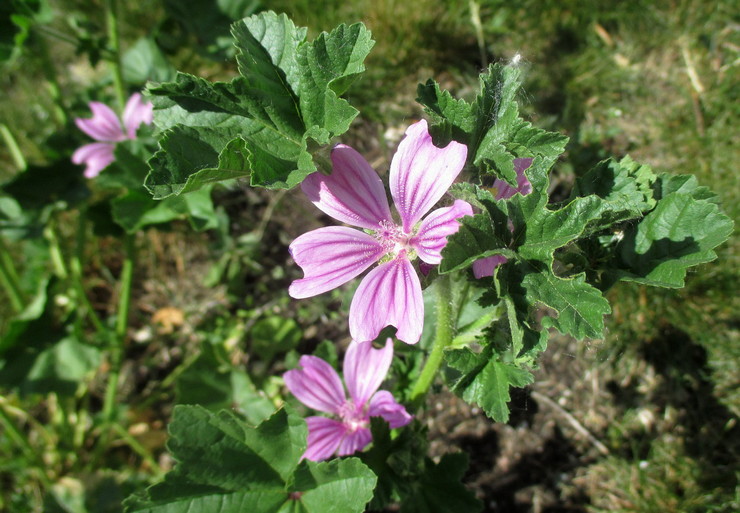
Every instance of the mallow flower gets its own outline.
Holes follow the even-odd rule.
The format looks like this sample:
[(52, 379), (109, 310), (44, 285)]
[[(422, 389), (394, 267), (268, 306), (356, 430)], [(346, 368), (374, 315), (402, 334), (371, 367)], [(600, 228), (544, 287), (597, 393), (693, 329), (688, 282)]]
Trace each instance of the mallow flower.
[(115, 160), (114, 150), (117, 143), (127, 139), (136, 139), (136, 132), (142, 123), (151, 124), (153, 113), (153, 103), (143, 101), (141, 94), (135, 92), (129, 99), (126, 104), (121, 121), (113, 110), (105, 104), (98, 102), (90, 102), (89, 106), (93, 114), (92, 118), (75, 118), (77, 127), (98, 142), (85, 145), (76, 150), (71, 159), (74, 164), (87, 164), (83, 175), (88, 178), (95, 178), (105, 168)]
[[(517, 187), (513, 187), (505, 181), (498, 179), (495, 180), (491, 188), (496, 200), (509, 199), (517, 193), (524, 195), (528, 194), (533, 190), (530, 182), (524, 172), (532, 165), (533, 158), (518, 158), (514, 160), (514, 167), (517, 174)], [(497, 266), (506, 262), (507, 258), (502, 255), (494, 255), (475, 261), (472, 266), (474, 275), (478, 279), (489, 276), (493, 276), (494, 271)]]
[(332, 152), (333, 172), (327, 176), (317, 172), (308, 176), (302, 183), (302, 190), (318, 208), (338, 221), (360, 228), (364, 231), (342, 226), (323, 227), (301, 235), (292, 242), (289, 249), (294, 260), (304, 270), (304, 278), (296, 280), (289, 286), (289, 294), (295, 298), (311, 297), (338, 287), (356, 277), (378, 261), (377, 266), (362, 279), (350, 305), (349, 326), (352, 339), (359, 341), (374, 340), (385, 326), (392, 325), (397, 328), (396, 338), (411, 344), (419, 340), (423, 327), (424, 309), (420, 281), (412, 263), (417, 257), (426, 264), (435, 265), (441, 263), (441, 251), (447, 243), (447, 237), (459, 229), (458, 218), (472, 214), (472, 207), (464, 201), (455, 201), (453, 205), (435, 210), (422, 219), (442, 197), (463, 168), (467, 154), (466, 146), (453, 141), (444, 148), (435, 147), (429, 134), (426, 121), (422, 120), (410, 126), (392, 159), (389, 178), (391, 195), (395, 204), (400, 222), (393, 217), (380, 177), (357, 151), (346, 145), (337, 145)]
[(374, 349), (371, 342), (352, 342), (346, 354), (343, 366), (344, 377), (349, 396), (347, 397), (340, 378), (334, 369), (324, 360), (315, 356), (305, 355), (299, 359), (299, 368), (284, 373), (285, 383), (292, 394), (308, 407), (330, 414), (335, 418), (313, 416), (306, 418), (308, 429), (307, 449), (302, 457), (314, 461), (330, 458), (335, 452), (340, 456), (349, 455), (364, 448), (371, 442), (370, 417), (379, 416), (386, 420), (392, 429), (404, 426), (413, 419), (401, 404), (397, 403), (390, 392), (378, 389), (385, 378), (393, 359), (393, 343), (389, 338), (383, 349)]

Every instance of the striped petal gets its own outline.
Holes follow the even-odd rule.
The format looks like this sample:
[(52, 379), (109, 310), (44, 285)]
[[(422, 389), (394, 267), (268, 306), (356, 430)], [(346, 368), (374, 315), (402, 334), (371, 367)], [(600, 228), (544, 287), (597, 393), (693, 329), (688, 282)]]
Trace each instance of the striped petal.
[(308, 428), (307, 448), (302, 457), (312, 461), (321, 461), (327, 459), (332, 456), (339, 447), (345, 437), (346, 429), (342, 422), (332, 419), (323, 417), (314, 416), (305, 418)]
[(533, 158), (518, 158), (513, 161), (515, 170), (517, 174), (517, 188), (513, 187), (505, 181), (500, 179), (496, 179), (491, 187), (496, 190), (495, 194), (496, 200), (505, 199), (509, 199), (517, 193), (524, 195), (528, 194), (533, 190), (530, 182), (524, 172), (532, 165)]
[(371, 342), (353, 342), (346, 353), (343, 366), (344, 377), (346, 386), (354, 404), (358, 408), (362, 409), (369, 399), (378, 389), (388, 373), (393, 357), (393, 342), (389, 337), (383, 349), (374, 349)]
[(333, 172), (328, 176), (317, 172), (310, 175), (302, 182), (301, 188), (311, 201), (321, 210), (338, 221), (359, 227), (375, 230), (382, 221), (388, 221), (392, 219), (384, 187), (379, 176), (359, 153), (349, 146), (339, 144), (332, 151)]
[(392, 196), (402, 221), (404, 232), (410, 233), (415, 224), (439, 201), (463, 168), (467, 155), (467, 147), (454, 141), (444, 148), (439, 148), (434, 145), (429, 134), (426, 121), (422, 120), (412, 125), (407, 129), (406, 134), (391, 162), (390, 175), (390, 187)]
[(75, 122), (78, 128), (97, 141), (106, 142), (115, 142), (123, 140), (127, 137), (123, 132), (118, 118), (116, 114), (111, 108), (104, 104), (99, 102), (90, 102), (89, 105), (93, 114), (92, 118), (85, 119), (76, 117)]
[(289, 249), (294, 261), (304, 270), (304, 278), (294, 281), (289, 288), (289, 295), (295, 298), (311, 297), (336, 288), (357, 276), (381, 258), (384, 253), (382, 245), (370, 235), (352, 228), (335, 226), (320, 228), (301, 235), (291, 243)]
[(355, 341), (370, 341), (375, 339), (384, 327), (392, 325), (397, 328), (396, 337), (409, 344), (415, 344), (420, 338), (423, 326), (424, 312), (420, 281), (410, 262), (403, 251), (398, 257), (375, 268), (363, 279), (356, 291), (350, 306), (349, 317), (350, 334)]
[(371, 416), (380, 416), (388, 422), (391, 428), (396, 428), (404, 426), (411, 422), (412, 416), (406, 410), (404, 406), (400, 404), (395, 400), (390, 392), (384, 390), (376, 393), (371, 399), (368, 414)]
[(115, 144), (98, 142), (84, 145), (75, 151), (71, 159), (74, 164), (86, 164), (86, 168), (84, 172), (85, 177), (91, 179), (99, 175), (99, 173), (115, 160), (114, 153)]
[(286, 372), (283, 377), (286, 385), (292, 394), (304, 404), (311, 408), (328, 413), (339, 414), (340, 410), (347, 400), (342, 383), (336, 371), (326, 362), (320, 358), (304, 354), (299, 361), (300, 367)]
[(134, 93), (127, 102), (122, 116), (124, 127), (126, 128), (128, 139), (136, 139), (136, 133), (141, 124), (144, 123), (148, 125), (152, 123), (153, 113), (153, 103), (143, 101), (142, 95), (138, 93)]
[(467, 202), (457, 199), (452, 206), (438, 209), (429, 214), (421, 223), (417, 234), (410, 242), (416, 250), (420, 259), (429, 264), (438, 264), (442, 261), (441, 250), (447, 245), (447, 237), (457, 232), (460, 227), (459, 218), (473, 215), (472, 207)]
[(341, 442), (337, 452), (338, 456), (344, 456), (352, 454), (366, 447), (372, 440), (372, 435), (370, 430), (366, 428), (359, 428), (353, 432), (347, 432)]

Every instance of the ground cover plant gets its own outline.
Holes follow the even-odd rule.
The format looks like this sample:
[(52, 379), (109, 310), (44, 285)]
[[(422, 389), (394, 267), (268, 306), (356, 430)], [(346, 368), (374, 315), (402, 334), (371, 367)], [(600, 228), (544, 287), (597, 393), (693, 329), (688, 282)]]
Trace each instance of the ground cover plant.
[[(697, 46), (689, 29), (679, 43), (694, 134), (675, 137), (695, 153), (685, 173), (642, 164), (644, 135), (616, 115), (615, 82), (633, 76), (628, 47), (642, 43), (629, 23), (665, 12), (638, 2), (610, 10), (583, 3), (540, 4), (531, 52), (566, 51), (550, 77), (504, 45), (525, 49), (510, 26), (531, 27), (520, 9), (494, 3), (434, 3), (400, 17), (394, 3), (327, 5), (318, 20), (314, 5), (285, 5), (235, 2), (122, 7), (110, 0), (85, 15), (75, 4), (20, 1), (4, 6), (3, 65), (18, 71), (26, 61), (37, 63), (49, 94), (38, 100), (40, 136), (31, 136), (18, 102), (5, 101), (2, 133), (9, 161), (0, 199), (0, 282), (4, 296), (0, 346), (3, 507), (11, 511), (634, 511), (730, 511), (737, 506), (736, 343), (732, 304), (737, 277), (727, 241), (733, 228), (729, 121), (722, 108), (731, 93), (731, 27), (716, 13), (686, 2), (665, 24), (702, 23), (714, 31), (710, 44)], [(697, 54), (711, 56), (715, 83), (706, 87), (696, 66)], [(94, 74), (71, 79), (59, 68), (64, 63), (94, 65)], [(606, 56), (622, 69), (582, 73)], [(29, 79), (8, 82), (11, 96), (28, 94)], [(446, 31), (457, 34), (436, 52), (430, 38)], [(69, 45), (67, 53), (48, 44), (53, 39)], [(648, 292), (683, 288), (684, 295)]]

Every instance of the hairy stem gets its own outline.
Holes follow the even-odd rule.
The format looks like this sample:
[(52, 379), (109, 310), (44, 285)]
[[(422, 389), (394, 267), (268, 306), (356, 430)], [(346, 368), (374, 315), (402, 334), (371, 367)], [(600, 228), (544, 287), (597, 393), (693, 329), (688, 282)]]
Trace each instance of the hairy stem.
[(410, 399), (414, 410), (419, 408), (423, 402), (425, 396), (431, 386), (443, 360), (444, 349), (452, 342), (454, 333), (453, 324), (451, 283), (449, 275), (441, 275), (436, 282), (437, 301), (436, 306), (436, 315), (437, 321), (435, 338), (433, 344), (432, 350), (412, 390)]
[(111, 53), (110, 64), (113, 77), (114, 87), (118, 105), (121, 112), (123, 111), (125, 103), (125, 91), (122, 70), (120, 48), (120, 42), (118, 26), (118, 11), (117, 0), (107, 0), (105, 4), (106, 10), (106, 20), (109, 42), (109, 46)]

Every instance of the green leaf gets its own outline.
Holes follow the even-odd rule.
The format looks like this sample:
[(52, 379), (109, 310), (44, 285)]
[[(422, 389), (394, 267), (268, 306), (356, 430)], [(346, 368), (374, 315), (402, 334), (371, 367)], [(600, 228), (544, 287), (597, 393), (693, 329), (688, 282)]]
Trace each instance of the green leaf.
[(134, 233), (147, 226), (167, 223), (176, 219), (187, 218), (191, 221), (193, 228), (199, 231), (214, 228), (216, 224), (216, 215), (211, 198), (211, 188), (209, 187), (181, 196), (168, 198), (163, 201), (156, 201), (142, 189), (131, 190), (111, 201), (112, 215), (114, 221), (129, 233)]
[(297, 57), (300, 64), (301, 75), (299, 88), (300, 106), (304, 121), (308, 127), (318, 127), (327, 132), (325, 137), (319, 137), (320, 142), (327, 143), (331, 136), (345, 132), (359, 112), (338, 96), (347, 90), (352, 81), (365, 69), (363, 63), (374, 44), (369, 31), (360, 22), (349, 26), (341, 25), (328, 34), (323, 32), (311, 43), (300, 46)]
[(468, 468), (468, 457), (465, 453), (444, 454), (437, 464), (427, 458), (425, 471), (415, 485), (411, 494), (405, 498), (401, 505), (401, 513), (473, 513), (481, 511), (483, 507), (482, 503), (460, 481)]
[(714, 260), (716, 256), (714, 249), (728, 239), (733, 229), (733, 222), (719, 210), (718, 205), (710, 201), (696, 199), (695, 195), (706, 197), (705, 192), (690, 188), (689, 193), (672, 192), (662, 199), (654, 210), (644, 217), (641, 222), (625, 231), (623, 239), (618, 245), (613, 279), (619, 279), (657, 286), (678, 288), (684, 286), (685, 273), (689, 267)]
[(507, 283), (509, 287), (508, 291), (521, 315), (525, 317), (532, 314), (536, 306), (544, 306), (555, 311), (550, 315), (542, 318), (541, 323), (543, 327), (554, 327), (564, 334), (569, 334), (578, 339), (603, 337), (604, 315), (611, 312), (609, 304), (600, 291), (586, 282), (583, 274), (568, 278), (561, 278), (554, 275), (549, 267), (542, 263), (530, 262), (510, 263), (502, 268), (500, 273), (496, 278)]
[(153, 39), (149, 37), (142, 37), (137, 40), (124, 54), (122, 58), (122, 71), (128, 83), (137, 84), (145, 84), (148, 80), (160, 82), (174, 79), (175, 73), (174, 69)]
[(292, 488), (293, 495), (306, 513), (344, 513), (364, 511), (365, 505), (373, 498), (373, 492), (377, 479), (374, 473), (358, 459), (354, 458), (343, 460), (336, 460), (317, 463), (304, 460), (295, 473), (295, 482)]
[(197, 406), (176, 406), (173, 420), (169, 428), (171, 436), (168, 447), (177, 462), (176, 467), (166, 475), (163, 482), (148, 488), (146, 497), (132, 496), (124, 504), (127, 512), (168, 513), (185, 513), (195, 511), (205, 511), (217, 513), (239, 513), (243, 512), (268, 513), (293, 511), (320, 512), (361, 512), (371, 497), (376, 479), (373, 473), (357, 459), (351, 458), (324, 463), (299, 461), (306, 447), (307, 430), (304, 420), (280, 410), (256, 427), (251, 427), (232, 412), (224, 411), (215, 414)]
[(498, 422), (507, 422), (509, 417), (508, 403), (511, 399), (509, 393), (510, 386), (523, 387), (533, 382), (533, 376), (527, 371), (511, 363), (507, 363), (501, 360), (500, 356), (494, 353), (492, 344), (487, 344), (479, 354), (468, 348), (446, 351), (445, 356), (448, 365), (461, 374), (450, 383), (451, 389), (469, 403), (479, 405), (489, 417)]
[(102, 359), (102, 353), (100, 349), (84, 344), (73, 337), (66, 337), (51, 347), (39, 353), (25, 380), (21, 390), (25, 393), (33, 393), (42, 394), (55, 393), (68, 396), (74, 395), (80, 383), (99, 366)]
[(347, 129), (358, 112), (340, 97), (357, 74), (364, 70), (363, 61), (373, 44), (369, 32), (363, 25), (341, 26), (328, 34), (323, 33), (312, 43), (305, 42), (306, 28), (296, 28), (286, 15), (264, 12), (232, 24), (232, 32), (238, 52), (237, 58), (240, 76), (227, 83), (213, 83), (190, 75), (178, 74), (174, 82), (150, 86), (149, 91), (155, 106), (154, 122), (162, 133), (161, 148), (150, 161), (151, 171), (145, 183), (157, 199), (199, 189), (205, 184), (249, 176), (252, 185), (273, 188), (289, 188), (295, 186), (316, 169), (311, 153)]
[(516, 250), (521, 258), (540, 260), (552, 264), (554, 251), (581, 236), (590, 221), (601, 216), (603, 200), (594, 195), (575, 198), (563, 207), (556, 210), (549, 210), (548, 205), (548, 193), (549, 179), (547, 175), (548, 165), (540, 158), (536, 158), (527, 172), (533, 189), (527, 196), (516, 195), (510, 200), (509, 211), (514, 228), (513, 238)]
[(437, 144), (445, 145), (451, 138), (468, 146), (468, 164), (475, 167), (479, 176), (490, 174), (502, 178), (512, 185), (517, 184), (513, 161), (517, 157), (542, 157), (550, 166), (564, 150), (568, 138), (561, 134), (550, 132), (534, 127), (520, 117), (516, 97), (521, 85), (521, 73), (518, 67), (493, 64), (480, 78), (480, 90), (473, 104), (454, 99), (448, 92), (441, 91), (438, 85), (432, 81), (418, 87), (418, 100), (432, 120), (430, 131)]
[(302, 339), (303, 334), (298, 325), (294, 320), (275, 315), (264, 318), (256, 322), (250, 331), (250, 335), (252, 342), (252, 349), (264, 360), (269, 362), (277, 353), (283, 353), (295, 348)]
[(601, 213), (590, 222), (589, 231), (596, 231), (610, 227), (619, 222), (639, 218), (656, 206), (656, 200), (653, 196), (652, 188), (657, 178), (649, 166), (636, 163), (628, 156), (618, 162), (613, 159), (606, 160), (599, 163), (583, 176), (577, 179), (570, 198), (583, 197), (594, 195), (602, 199)]

